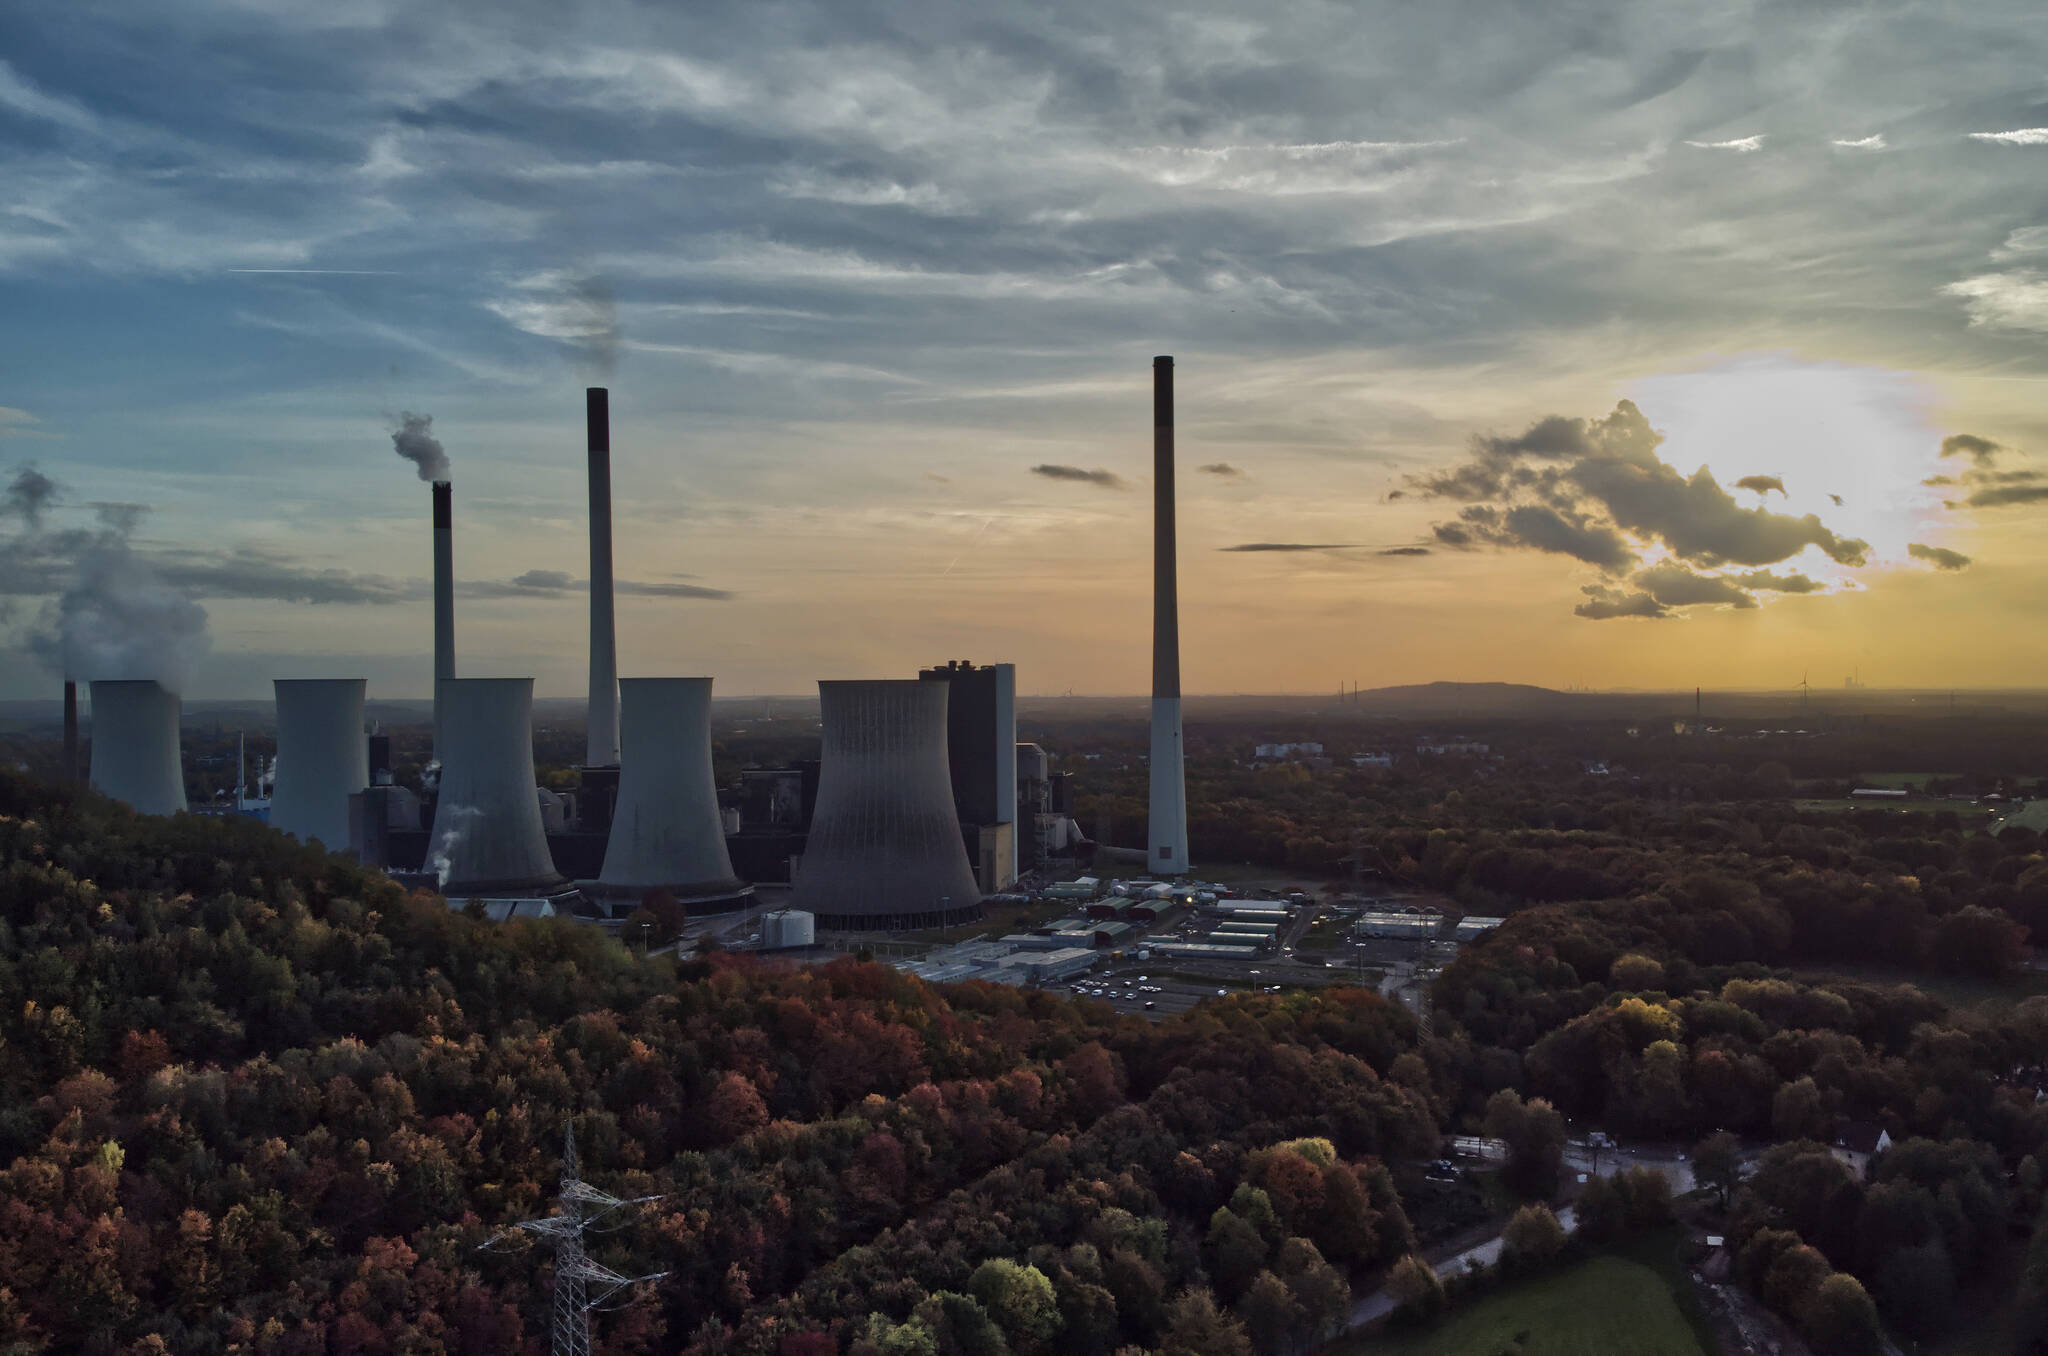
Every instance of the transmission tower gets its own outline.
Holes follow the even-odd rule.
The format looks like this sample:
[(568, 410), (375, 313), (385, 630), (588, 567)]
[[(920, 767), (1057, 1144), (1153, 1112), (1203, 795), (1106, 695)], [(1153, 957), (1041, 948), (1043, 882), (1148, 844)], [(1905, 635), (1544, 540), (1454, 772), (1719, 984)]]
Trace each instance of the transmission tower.
[[(552, 1356), (591, 1356), (589, 1315), (628, 1288), (662, 1278), (666, 1271), (631, 1278), (589, 1258), (584, 1243), (584, 1233), (613, 1211), (661, 1199), (655, 1195), (622, 1200), (582, 1182), (572, 1125), (565, 1125), (565, 1146), (557, 1212), (546, 1217), (518, 1222), (514, 1228), (552, 1238), (556, 1248), (556, 1271), (552, 1320)], [(501, 1234), (481, 1246), (487, 1249), (505, 1240), (510, 1234)]]

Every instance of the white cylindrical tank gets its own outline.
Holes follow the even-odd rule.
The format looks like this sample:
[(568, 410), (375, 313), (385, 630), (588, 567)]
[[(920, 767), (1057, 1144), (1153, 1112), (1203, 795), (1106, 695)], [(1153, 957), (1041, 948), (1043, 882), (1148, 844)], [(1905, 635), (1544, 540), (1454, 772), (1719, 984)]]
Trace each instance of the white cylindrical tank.
[(829, 928), (897, 930), (951, 925), (980, 916), (980, 895), (963, 840), (951, 790), (946, 736), (949, 683), (912, 680), (821, 681), (822, 759), (815, 810), (791, 901)]
[(815, 941), (815, 918), (809, 913), (801, 910), (783, 909), (770, 912), (761, 917), (761, 945), (763, 949), (772, 950), (811, 946)]
[(368, 757), (364, 714), (366, 679), (351, 679), (274, 680), (277, 717), (277, 771), (269, 818), (270, 825), (309, 843), (317, 839), (331, 851), (344, 851), (350, 842), (348, 797), (368, 785)]
[(555, 893), (567, 884), (554, 870), (541, 817), (532, 752), (532, 678), (452, 678), (441, 684), (442, 773), (425, 868), (439, 877), (443, 893), (453, 898)]
[(89, 780), (92, 787), (144, 814), (173, 814), (188, 809), (182, 770), (179, 729), (181, 699), (152, 680), (104, 680), (91, 682), (91, 748)]
[(683, 901), (740, 900), (752, 890), (734, 877), (727, 849), (712, 765), (710, 726), (711, 678), (635, 678), (621, 680), (621, 760), (617, 800), (597, 890), (605, 896), (635, 898), (648, 889), (664, 889)]

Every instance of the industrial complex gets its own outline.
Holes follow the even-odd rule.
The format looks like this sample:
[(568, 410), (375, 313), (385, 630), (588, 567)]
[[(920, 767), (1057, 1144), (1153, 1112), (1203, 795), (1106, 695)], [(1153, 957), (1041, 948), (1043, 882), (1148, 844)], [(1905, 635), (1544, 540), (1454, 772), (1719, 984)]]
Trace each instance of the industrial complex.
[[(722, 804), (712, 765), (710, 677), (618, 677), (613, 578), (609, 391), (595, 386), (585, 394), (590, 570), (586, 748), (574, 791), (537, 786), (531, 678), (459, 676), (455, 636), (454, 496), (449, 479), (430, 481), (434, 691), (431, 756), (416, 792), (393, 781), (390, 739), (367, 728), (363, 678), (276, 680), (277, 746), (273, 794), (261, 807), (274, 826), (501, 918), (559, 914), (619, 920), (657, 897), (675, 901), (691, 916), (737, 912), (756, 903), (756, 881), (787, 885), (789, 908), (769, 914), (778, 946), (808, 945), (816, 930), (882, 933), (955, 926), (982, 918), (985, 899), (1083, 844), (1067, 782), (1038, 745), (1017, 742), (1015, 666), (952, 660), (900, 679), (820, 681), (821, 753), (816, 762), (744, 770), (734, 803)], [(1155, 584), (1149, 868), (1164, 883), (1188, 872), (1176, 589), (1172, 358), (1154, 359)], [(177, 695), (151, 681), (91, 681), (91, 785), (147, 814), (186, 810)], [(1013, 973), (1042, 977), (1072, 966), (1126, 923), (1082, 917), (1049, 948), (1031, 941)], [(80, 736), (76, 683), (66, 682), (66, 760), (75, 769)]]

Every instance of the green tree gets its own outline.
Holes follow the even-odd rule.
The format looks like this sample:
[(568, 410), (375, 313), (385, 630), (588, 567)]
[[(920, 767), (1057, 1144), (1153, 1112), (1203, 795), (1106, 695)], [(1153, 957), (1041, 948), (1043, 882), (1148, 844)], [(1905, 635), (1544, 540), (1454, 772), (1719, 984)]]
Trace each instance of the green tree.
[(1290, 1348), (1302, 1323), (1302, 1313), (1287, 1285), (1270, 1271), (1261, 1270), (1246, 1288), (1233, 1307), (1233, 1311), (1242, 1324), (1254, 1348), (1265, 1356), (1277, 1356)]
[(1212, 1293), (1207, 1288), (1192, 1288), (1181, 1293), (1167, 1307), (1167, 1329), (1159, 1356), (1252, 1356), (1252, 1346), (1244, 1325), (1235, 1318), (1219, 1310)]
[(979, 1265), (969, 1278), (968, 1291), (1001, 1329), (1018, 1352), (1028, 1356), (1045, 1351), (1063, 1327), (1056, 1296), (1050, 1280), (1034, 1265), (1020, 1265), (1006, 1258), (992, 1258)]
[(1410, 1253), (1401, 1258), (1390, 1272), (1387, 1281), (1387, 1289), (1399, 1309), (1412, 1317), (1426, 1319), (1436, 1316), (1445, 1306), (1446, 1296), (1441, 1282), (1432, 1268), (1416, 1254)]
[(1699, 1142), (1693, 1152), (1692, 1159), (1695, 1179), (1716, 1190), (1723, 1210), (1727, 1207), (1731, 1193), (1741, 1180), (1741, 1146), (1739, 1138), (1722, 1130)]
[(1503, 1248), (1521, 1263), (1535, 1265), (1549, 1261), (1561, 1252), (1567, 1240), (1563, 1227), (1547, 1205), (1540, 1203), (1531, 1203), (1520, 1207), (1508, 1221), (1502, 1232)]
[(1805, 1306), (1798, 1325), (1818, 1356), (1874, 1356), (1884, 1349), (1876, 1309), (1864, 1288), (1851, 1274), (1837, 1272), (1822, 1280)]

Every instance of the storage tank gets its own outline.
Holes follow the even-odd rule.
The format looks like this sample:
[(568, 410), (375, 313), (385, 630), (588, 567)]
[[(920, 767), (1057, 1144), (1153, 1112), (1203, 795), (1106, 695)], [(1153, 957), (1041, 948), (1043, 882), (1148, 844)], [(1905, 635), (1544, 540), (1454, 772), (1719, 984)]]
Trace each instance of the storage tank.
[(181, 699), (152, 680), (103, 680), (91, 682), (91, 743), (89, 780), (92, 787), (144, 814), (173, 814), (188, 809), (182, 770), (179, 731)]
[(812, 914), (802, 910), (784, 909), (763, 914), (761, 922), (761, 946), (764, 951), (812, 946), (815, 941), (815, 920)]
[(537, 796), (531, 737), (532, 678), (451, 678), (441, 684), (442, 773), (425, 868), (439, 877), (442, 891), (453, 900), (484, 896), (545, 895), (566, 891), (568, 884), (553, 868)]
[(277, 761), (269, 824), (306, 842), (319, 841), (331, 851), (343, 851), (350, 843), (349, 797), (364, 790), (369, 780), (367, 739), (364, 716), (366, 679), (274, 680), (277, 720)]
[(729, 859), (712, 766), (710, 723), (711, 678), (636, 678), (620, 680), (621, 760), (617, 800), (600, 877), (592, 892), (608, 901), (637, 901), (645, 891), (660, 888), (688, 905), (737, 907), (752, 895), (752, 887), (736, 879)]
[(790, 903), (814, 914), (820, 926), (839, 929), (894, 930), (947, 926), (980, 917), (980, 900), (953, 801), (946, 743), (948, 684), (913, 680), (823, 681), (819, 683), (824, 746), (817, 802)]

